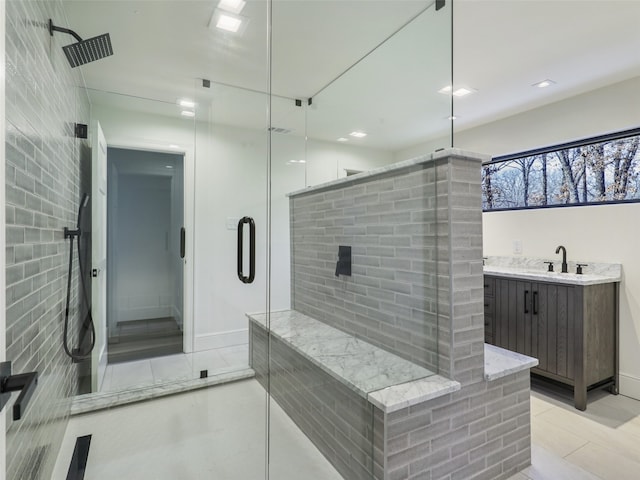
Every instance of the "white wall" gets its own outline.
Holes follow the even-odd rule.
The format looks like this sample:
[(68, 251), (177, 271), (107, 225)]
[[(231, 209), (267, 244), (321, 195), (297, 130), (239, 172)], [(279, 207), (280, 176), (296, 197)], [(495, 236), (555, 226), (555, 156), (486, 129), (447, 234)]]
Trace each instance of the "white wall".
[[(215, 123), (197, 122), (196, 142), (194, 146), (194, 124), (183, 119), (124, 112), (110, 107), (96, 106), (92, 113), (101, 123), (109, 146), (132, 147), (167, 150), (170, 144), (177, 144), (195, 159), (192, 172), (185, 166), (185, 179), (188, 186), (190, 177), (195, 186), (186, 192), (186, 202), (193, 204), (192, 230), (187, 229), (188, 240), (193, 235), (193, 243), (188, 241), (187, 258), (193, 245), (193, 300), (187, 297), (185, 307), (193, 303), (193, 345), (195, 351), (220, 346), (247, 342), (247, 320), (244, 312), (264, 311), (267, 306), (266, 292), (267, 144), (266, 131), (228, 127)], [(306, 147), (303, 137), (273, 134), (271, 149), (271, 310), (290, 308), (289, 205), (286, 193), (343, 176), (345, 168), (367, 170), (392, 162), (391, 152), (312, 141)], [(236, 272), (237, 221), (244, 215), (255, 218), (257, 238), (256, 281), (249, 285), (239, 282)], [(307, 163), (289, 163), (306, 158)], [(185, 325), (185, 335), (189, 334)]]
[[(213, 348), (220, 345), (247, 341), (245, 312), (259, 312), (266, 310), (266, 258), (264, 246), (266, 242), (267, 192), (266, 188), (267, 168), (267, 134), (262, 131), (223, 126), (198, 124), (196, 165), (196, 233), (195, 310), (196, 315), (195, 340), (196, 349)], [(289, 203), (286, 194), (310, 185), (332, 180), (344, 175), (343, 168), (372, 169), (390, 162), (392, 158), (390, 153), (333, 144), (326, 142), (311, 142), (305, 147), (304, 138), (291, 135), (272, 135), (271, 151), (271, 259), (270, 308), (274, 310), (290, 308), (290, 272)], [(253, 284), (241, 284), (237, 278), (236, 263), (237, 221), (245, 215), (255, 219), (257, 240), (256, 278)], [(306, 158), (306, 163), (289, 163)]]
[[(620, 351), (621, 393), (640, 400), (640, 265), (637, 248), (640, 231), (640, 204), (576, 207), (523, 211), (483, 213), (484, 255), (512, 255), (512, 240), (522, 240), (522, 256), (555, 259), (555, 248), (561, 244), (567, 247), (569, 259), (574, 260), (623, 263), (623, 281), (621, 285), (620, 314)], [(455, 134), (454, 146), (464, 149), (497, 156), (632, 128), (640, 127), (640, 76), (633, 79)], [(395, 153), (397, 160), (409, 158), (442, 146), (438, 140)]]
[(384, 166), (394, 161), (392, 151), (381, 150), (363, 147), (357, 147), (345, 144), (338, 144), (310, 139), (307, 146), (306, 169), (308, 186), (319, 184), (347, 176), (346, 170), (352, 170), (365, 171)]
[[(495, 156), (502, 155), (638, 127), (640, 126), (640, 76), (632, 79), (519, 114), (466, 130), (454, 130), (454, 147)], [(448, 146), (449, 137), (432, 140), (394, 153), (394, 161), (400, 161), (415, 157)]]

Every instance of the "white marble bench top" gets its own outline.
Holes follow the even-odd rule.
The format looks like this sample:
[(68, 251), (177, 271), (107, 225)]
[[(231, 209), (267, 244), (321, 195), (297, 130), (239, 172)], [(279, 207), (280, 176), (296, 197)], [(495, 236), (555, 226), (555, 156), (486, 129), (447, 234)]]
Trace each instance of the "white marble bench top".
[(537, 366), (539, 362), (536, 358), (530, 357), (489, 344), (484, 345), (485, 380), (491, 381)]
[[(270, 316), (270, 333), (288, 343), (294, 349), (327, 373), (385, 412), (390, 412), (434, 398), (460, 389), (460, 383), (442, 377), (427, 369), (317, 320), (295, 311), (272, 312)], [(266, 329), (267, 314), (247, 314), (249, 320)]]

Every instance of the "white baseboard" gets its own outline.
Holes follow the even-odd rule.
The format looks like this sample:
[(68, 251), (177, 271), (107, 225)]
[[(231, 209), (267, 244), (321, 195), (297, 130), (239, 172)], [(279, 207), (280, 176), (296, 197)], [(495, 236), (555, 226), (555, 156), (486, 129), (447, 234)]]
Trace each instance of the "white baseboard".
[(625, 374), (620, 373), (619, 376), (620, 385), (619, 386), (619, 393), (625, 396), (638, 400), (640, 400), (640, 378), (633, 376)]
[(173, 308), (170, 306), (155, 306), (153, 307), (121, 308), (117, 314), (118, 322), (122, 322), (148, 319), (163, 318), (171, 316), (173, 312)]
[(172, 308), (173, 313), (173, 317), (176, 321), (176, 322), (182, 331), (183, 329), (183, 324), (182, 311), (180, 310), (174, 305)]
[(200, 334), (195, 336), (194, 351), (200, 351), (237, 345), (248, 344), (248, 328), (223, 332), (219, 332), (208, 334)]

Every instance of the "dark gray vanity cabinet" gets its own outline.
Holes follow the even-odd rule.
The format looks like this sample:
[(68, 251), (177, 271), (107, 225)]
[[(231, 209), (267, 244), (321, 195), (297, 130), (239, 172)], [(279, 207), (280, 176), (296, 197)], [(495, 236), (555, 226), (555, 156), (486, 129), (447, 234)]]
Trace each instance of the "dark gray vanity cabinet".
[(594, 387), (610, 384), (614, 393), (617, 388), (617, 283), (590, 285), (573, 285), (485, 276), (485, 341), (504, 348), (537, 358), (540, 363), (531, 372), (574, 387), (575, 407), (581, 410), (585, 410), (587, 390)]

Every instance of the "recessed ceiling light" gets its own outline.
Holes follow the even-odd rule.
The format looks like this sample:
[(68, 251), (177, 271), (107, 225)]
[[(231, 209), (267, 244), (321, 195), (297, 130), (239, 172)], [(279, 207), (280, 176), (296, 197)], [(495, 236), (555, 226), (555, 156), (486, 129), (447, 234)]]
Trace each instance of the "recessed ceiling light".
[(182, 148), (178, 145), (174, 144), (171, 144), (170, 143), (169, 148), (174, 149), (179, 149)]
[(348, 140), (348, 139), (344, 137), (341, 137), (336, 140), (339, 142), (347, 142)]
[(366, 133), (359, 131), (354, 131), (349, 134), (349, 135), (357, 138), (362, 138), (367, 136), (367, 133)]
[(468, 87), (458, 87), (454, 90), (452, 86), (448, 85), (438, 90), (438, 93), (445, 94), (453, 95), (459, 97), (465, 96), (472, 93), (474, 93), (478, 90)]
[(195, 112), (187, 110), (183, 110), (182, 112), (181, 110), (181, 115), (187, 117), (193, 117), (195, 116)]
[(452, 95), (459, 97), (465, 96), (469, 94), (473, 93), (473, 90), (468, 88), (462, 87), (453, 91)]
[(306, 163), (306, 160), (302, 159), (303, 160), (290, 160), (286, 163), (289, 164), (302, 164)]
[(190, 108), (194, 108), (196, 104), (195, 103), (194, 101), (187, 99), (180, 99), (178, 103), (181, 107)]
[(534, 84), (532, 86), (540, 88), (545, 88), (557, 83), (552, 80), (548, 79), (546, 79), (542, 81)]
[(229, 31), (234, 33), (238, 31), (242, 23), (241, 19), (233, 16), (223, 14), (219, 16), (216, 25), (216, 27), (223, 30)]
[(219, 5), (218, 3), (218, 8), (237, 14), (239, 14), (247, 3), (243, 0), (220, 0)]
[(447, 120), (455, 120), (459, 118), (459, 117), (454, 115), (452, 116), (447, 117)]
[(166, 165), (165, 168), (169, 169), (173, 169), (174, 167), (171, 165)]

